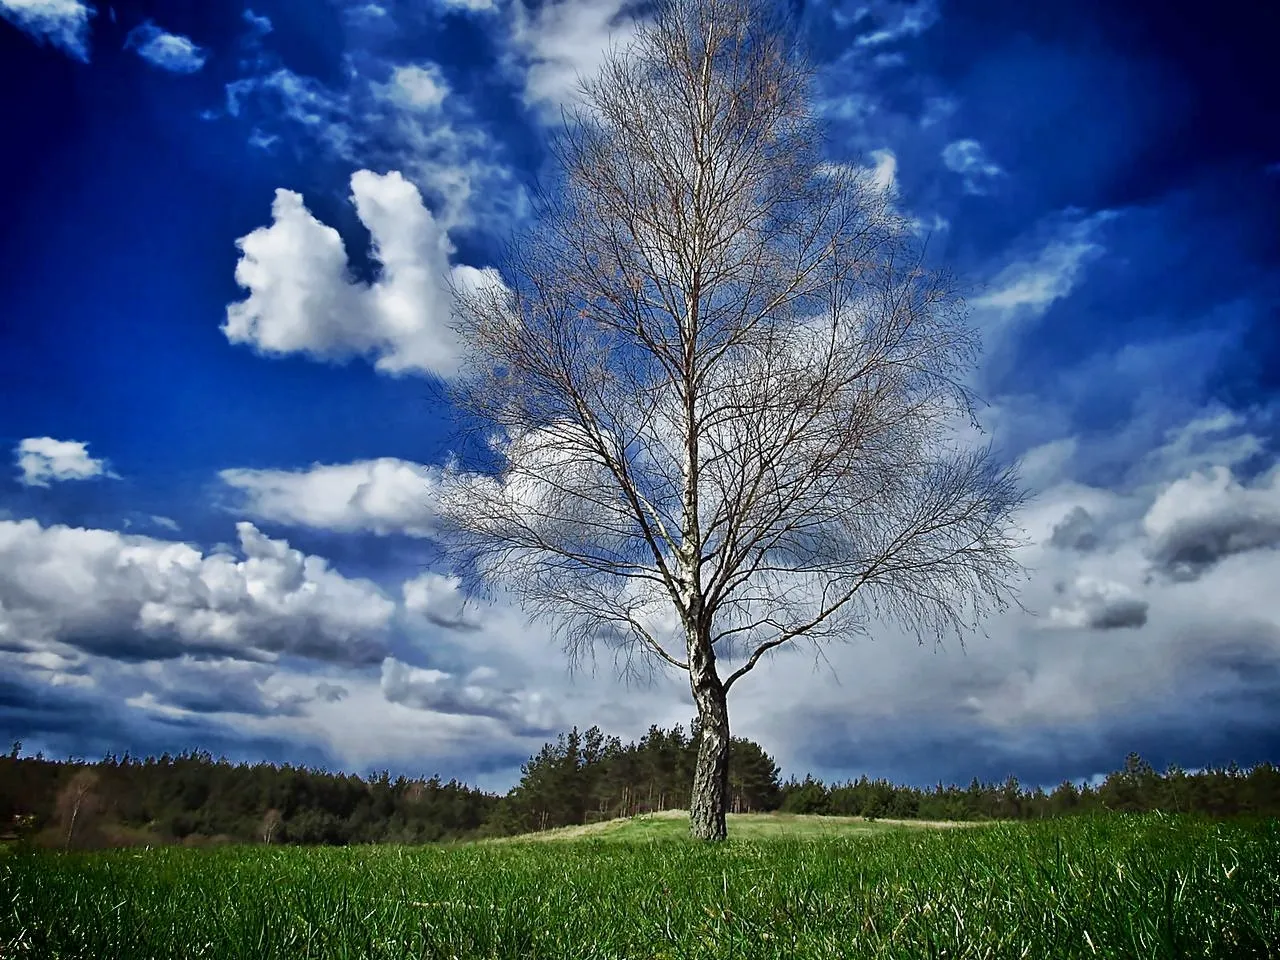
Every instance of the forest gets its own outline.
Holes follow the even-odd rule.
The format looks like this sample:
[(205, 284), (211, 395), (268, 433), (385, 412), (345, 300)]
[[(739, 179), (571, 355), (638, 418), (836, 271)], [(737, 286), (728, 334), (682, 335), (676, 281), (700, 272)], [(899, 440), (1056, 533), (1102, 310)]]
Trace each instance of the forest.
[[(156, 757), (109, 756), (95, 762), (23, 756), (20, 741), (0, 761), (0, 838), (56, 847), (252, 843), (339, 845), (381, 843), (415, 844), (511, 835), (665, 810), (687, 808), (696, 750), (696, 720), (691, 730), (653, 727), (637, 742), (625, 743), (595, 727), (565, 732), (522, 765), (520, 780), (504, 797), (439, 777), (392, 777), (385, 771), (367, 777), (290, 765), (234, 763), (202, 751)], [(730, 809), (734, 812), (769, 812), (932, 820), (1027, 820), (1086, 813), (1162, 811), (1215, 817), (1280, 816), (1280, 769), (1268, 763), (1245, 770), (1235, 766), (1189, 772), (1173, 766), (1161, 774), (1135, 753), (1096, 786), (1065, 781), (1051, 790), (1024, 787), (1016, 779), (919, 788), (866, 777), (830, 785), (812, 777), (781, 781), (777, 764), (758, 743), (734, 737), (730, 752)]]

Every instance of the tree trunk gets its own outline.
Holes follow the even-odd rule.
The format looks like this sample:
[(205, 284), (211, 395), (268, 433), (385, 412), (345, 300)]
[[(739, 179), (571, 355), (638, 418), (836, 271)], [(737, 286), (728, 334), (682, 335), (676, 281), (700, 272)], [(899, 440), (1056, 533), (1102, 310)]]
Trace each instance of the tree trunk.
[(714, 657), (709, 643), (690, 644), (690, 676), (693, 696), (698, 709), (700, 736), (690, 803), (690, 823), (692, 836), (696, 839), (714, 841), (724, 840), (727, 836), (726, 807), (728, 788), (728, 751), (730, 735), (726, 696), (723, 685), (715, 670)]

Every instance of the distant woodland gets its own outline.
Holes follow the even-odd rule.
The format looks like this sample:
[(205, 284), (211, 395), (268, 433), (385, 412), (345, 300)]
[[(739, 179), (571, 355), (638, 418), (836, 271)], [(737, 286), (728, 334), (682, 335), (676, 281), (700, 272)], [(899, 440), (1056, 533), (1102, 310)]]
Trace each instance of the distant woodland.
[[(181, 843), (191, 845), (238, 843), (315, 844), (395, 843), (414, 844), (516, 834), (688, 806), (697, 732), (678, 725), (669, 731), (654, 726), (637, 742), (623, 743), (593, 727), (581, 734), (576, 728), (548, 743), (522, 766), (521, 781), (503, 797), (452, 780), (342, 774), (288, 765), (232, 763), (201, 751), (143, 758), (110, 756), (92, 763), (22, 756), (20, 742), (0, 762), (0, 833), (5, 840), (69, 847)], [(731, 809), (736, 812), (772, 811), (879, 818), (947, 820), (1030, 819), (1109, 811), (1136, 812), (1157, 810), (1219, 817), (1280, 815), (1280, 769), (1267, 763), (1245, 771), (1235, 766), (1189, 773), (1174, 767), (1160, 774), (1134, 753), (1096, 788), (1065, 782), (1051, 791), (1025, 789), (1012, 777), (1004, 782), (914, 788), (866, 778), (830, 785), (810, 777), (781, 782), (776, 762), (756, 743), (735, 737), (730, 753)]]

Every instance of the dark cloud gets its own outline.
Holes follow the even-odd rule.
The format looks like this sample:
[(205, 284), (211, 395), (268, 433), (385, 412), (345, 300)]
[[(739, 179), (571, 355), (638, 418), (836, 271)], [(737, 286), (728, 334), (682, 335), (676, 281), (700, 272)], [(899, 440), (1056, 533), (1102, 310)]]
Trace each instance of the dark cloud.
[(1139, 628), (1146, 625), (1149, 605), (1147, 601), (1134, 598), (1118, 598), (1089, 608), (1087, 624), (1090, 628), (1103, 630), (1110, 629)]
[(1058, 627), (1101, 630), (1143, 627), (1147, 622), (1149, 602), (1135, 596), (1122, 584), (1080, 576), (1069, 590), (1064, 584), (1055, 585), (1057, 592), (1070, 598), (1065, 605), (1052, 607), (1050, 611), (1050, 623)]
[(315, 690), (316, 696), (320, 699), (326, 702), (336, 702), (341, 700), (347, 696), (349, 691), (343, 686), (325, 681), (321, 681), (316, 685)]
[(330, 753), (310, 743), (247, 734), (219, 721), (201, 715), (171, 716), (125, 705), (114, 693), (63, 685), (52, 685), (30, 677), (0, 675), (0, 742), (23, 740), (25, 753), (40, 751), (53, 758), (76, 757), (91, 759), (109, 754), (155, 755), (201, 749), (233, 760), (286, 762), (323, 766), (334, 763)]
[(1190, 518), (1173, 526), (1152, 545), (1151, 557), (1156, 567), (1172, 579), (1185, 581), (1195, 580), (1227, 556), (1258, 549), (1280, 545), (1280, 518), (1257, 518), (1225, 510), (1214, 515)]
[(1224, 766), (1233, 761), (1245, 767), (1280, 756), (1280, 715), (1273, 685), (1270, 707), (1264, 712), (1211, 698), (1199, 702), (1197, 710), (1184, 710), (1152, 704), (1094, 722), (1004, 730), (942, 718), (930, 718), (907, 725), (872, 723), (856, 730), (856, 721), (814, 717), (814, 723), (828, 723), (828, 737), (797, 748), (792, 757), (797, 769), (823, 771), (827, 779), (866, 776), (927, 787), (939, 782), (965, 785), (973, 776), (985, 781), (1001, 781), (1013, 774), (1025, 785), (1051, 785), (1066, 779), (1077, 781), (1121, 768), (1128, 753), (1136, 751), (1160, 770), (1174, 763), (1186, 768)]
[(197, 713), (231, 713), (252, 716), (295, 716), (301, 713), (301, 707), (313, 698), (295, 691), (285, 690), (273, 695), (266, 686), (273, 672), (271, 667), (227, 661), (204, 662), (187, 660), (182, 662), (165, 664), (158, 670), (153, 668), (146, 688), (158, 703)]
[(1206, 473), (1195, 473), (1168, 486), (1154, 502), (1144, 521), (1150, 541), (1149, 554), (1156, 569), (1175, 580), (1195, 580), (1226, 557), (1255, 550), (1280, 546), (1280, 472), (1275, 471), (1252, 486), (1246, 487), (1237, 482), (1228, 468), (1218, 467)]
[(1084, 507), (1076, 506), (1054, 527), (1050, 539), (1050, 544), (1060, 549), (1067, 549), (1085, 552), (1095, 549), (1100, 542), (1094, 518)]

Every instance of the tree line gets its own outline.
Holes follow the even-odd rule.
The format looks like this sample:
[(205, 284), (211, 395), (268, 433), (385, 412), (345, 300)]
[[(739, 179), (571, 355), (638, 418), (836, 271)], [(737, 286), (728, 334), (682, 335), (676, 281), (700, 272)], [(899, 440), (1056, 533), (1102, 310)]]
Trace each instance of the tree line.
[[(92, 763), (22, 756), (20, 743), (0, 759), (0, 824), (5, 838), (68, 847), (171, 843), (412, 844), (518, 834), (652, 812), (688, 808), (699, 739), (696, 719), (688, 732), (680, 724), (668, 730), (653, 725), (640, 740), (625, 743), (594, 726), (582, 733), (576, 727), (545, 745), (522, 766), (520, 781), (504, 796), (486, 792), (452, 779), (395, 777), (385, 771), (366, 777), (284, 764), (236, 764), (203, 751), (143, 758), (109, 756)], [(1266, 762), (1247, 770), (1232, 766), (1189, 772), (1173, 766), (1161, 774), (1136, 754), (1095, 786), (1065, 781), (1051, 790), (1025, 788), (1016, 780), (918, 788), (865, 777), (831, 785), (810, 776), (780, 781), (778, 765), (758, 743), (735, 736), (729, 749), (729, 807), (732, 812), (768, 812), (933, 820), (1031, 819), (1091, 813), (1161, 811), (1212, 816), (1280, 816), (1280, 769)]]

